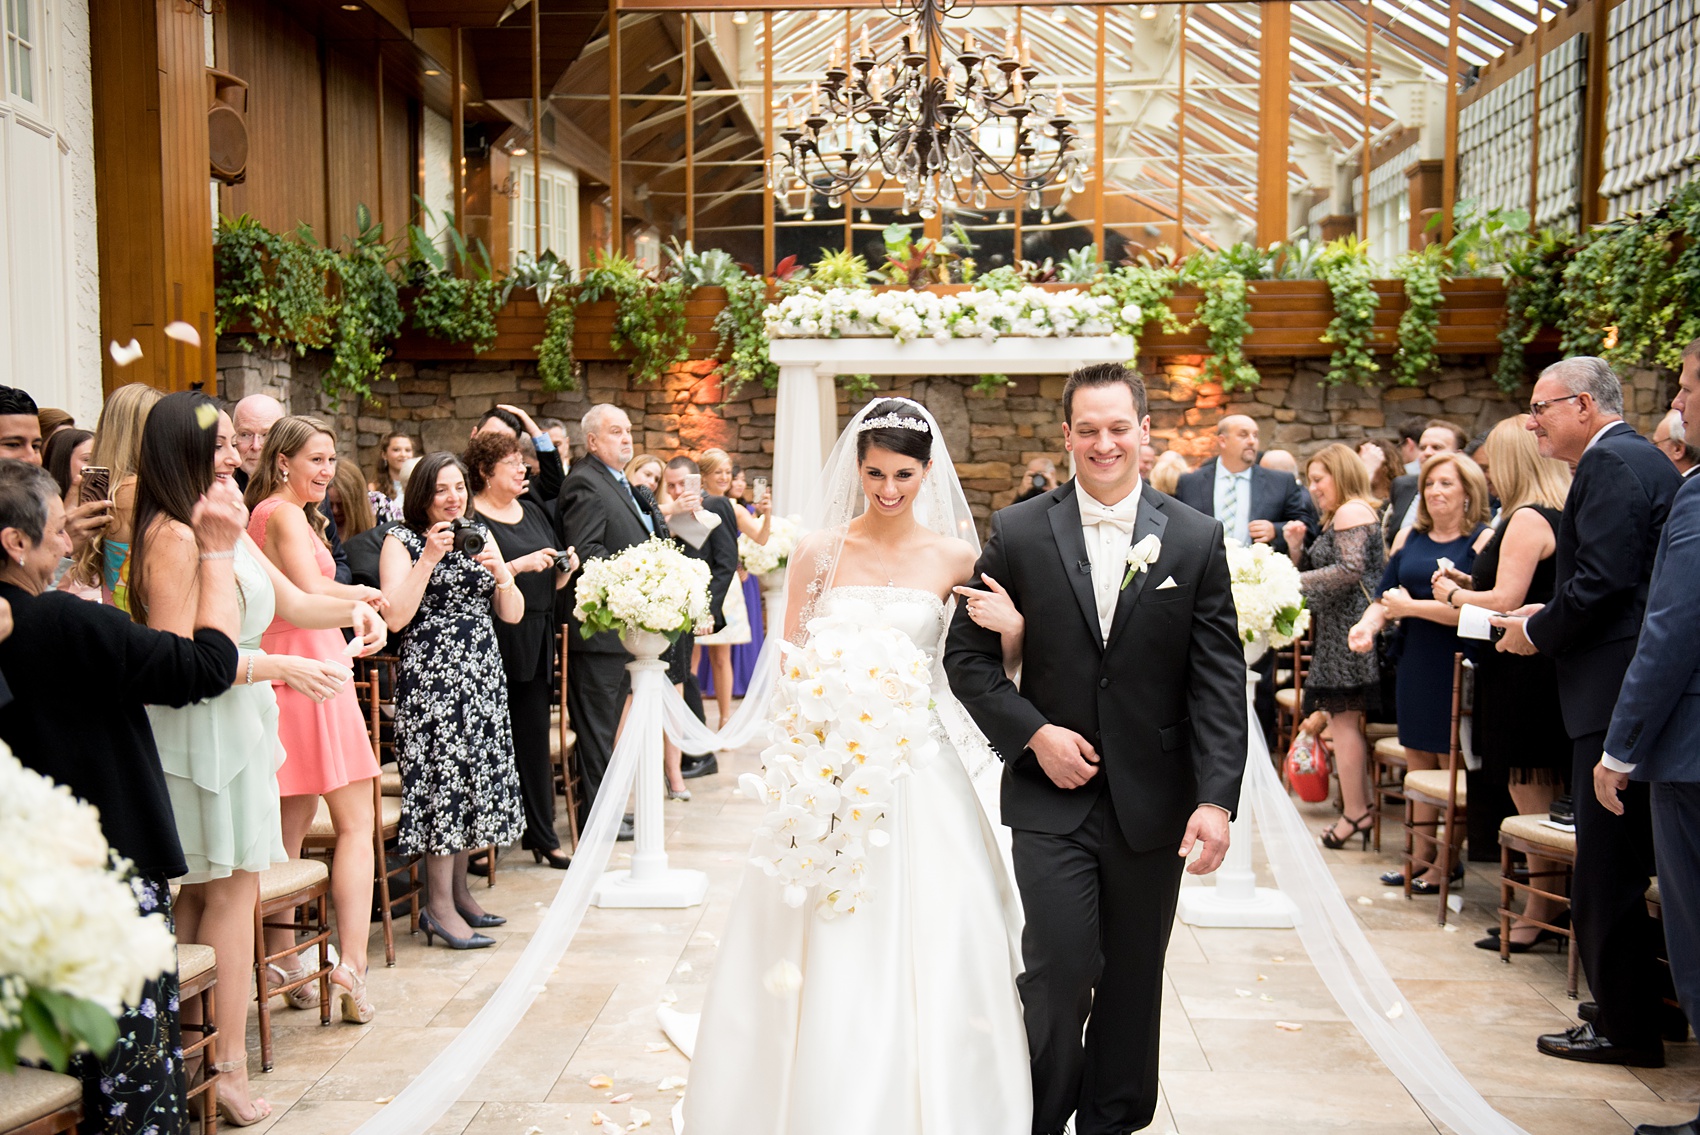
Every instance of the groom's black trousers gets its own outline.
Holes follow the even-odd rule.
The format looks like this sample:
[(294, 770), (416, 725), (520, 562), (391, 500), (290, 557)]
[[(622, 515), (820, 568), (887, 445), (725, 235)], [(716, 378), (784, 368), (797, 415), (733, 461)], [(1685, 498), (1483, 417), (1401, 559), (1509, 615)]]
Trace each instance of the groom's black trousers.
[(1098, 799), (1079, 828), (1062, 835), (1013, 830), (1013, 859), (1026, 917), (1022, 943), (1026, 969), (1018, 980), (1028, 1035), (1034, 1096), (1033, 1135), (1055, 1135), (1076, 1112), (1075, 1135), (1119, 1135), (1148, 1126), (1158, 1103), (1159, 1016), (1163, 967), (1184, 865), (1176, 846), (1135, 853), (1122, 834), (1109, 793), (1100, 787)]

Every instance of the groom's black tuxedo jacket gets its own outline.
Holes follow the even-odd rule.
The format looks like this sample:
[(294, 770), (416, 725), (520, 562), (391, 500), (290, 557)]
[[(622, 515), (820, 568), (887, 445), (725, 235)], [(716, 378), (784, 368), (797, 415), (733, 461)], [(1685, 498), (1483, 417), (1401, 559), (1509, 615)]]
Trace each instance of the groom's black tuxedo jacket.
[[(1020, 690), (1004, 674), (999, 636), (975, 625), (958, 604), (946, 648), (945, 667), (953, 691), (1006, 762), (1001, 793), (1003, 823), (1013, 828), (1051, 834), (1071, 833), (1084, 821), (1099, 794), (1108, 790), (1123, 833), (1135, 852), (1179, 843), (1191, 814), (1201, 802), (1235, 809), (1247, 751), (1246, 667), (1238, 633), (1221, 523), (1143, 484), (1133, 542), (1155, 534), (1162, 544), (1158, 559), (1121, 591), (1107, 645), (1101, 635), (1075, 485), (1072, 481), (1051, 492), (997, 512), (971, 586), (988, 574), (1006, 588), (1026, 619)], [(1070, 729), (1089, 739), (1100, 756), (1102, 771), (1080, 789), (1062, 790), (1049, 779), (1026, 743), (1047, 722)]]

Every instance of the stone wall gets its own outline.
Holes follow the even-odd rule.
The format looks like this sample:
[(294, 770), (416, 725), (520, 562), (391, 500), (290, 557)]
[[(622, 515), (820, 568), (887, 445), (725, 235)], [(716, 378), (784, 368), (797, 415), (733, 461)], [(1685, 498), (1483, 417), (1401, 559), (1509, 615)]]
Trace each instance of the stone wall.
[[(498, 402), (516, 403), (537, 418), (564, 419), (579, 451), (578, 420), (594, 402), (614, 402), (629, 411), (639, 449), (665, 458), (714, 446), (726, 449), (753, 476), (771, 474), (776, 403), (773, 392), (750, 387), (726, 401), (712, 361), (685, 363), (657, 383), (636, 388), (622, 362), (586, 362), (580, 390), (546, 394), (532, 362), (471, 361), (394, 364), (374, 386), (373, 400), (355, 410), (351, 400), (336, 407), (319, 391), (320, 360), (277, 351), (247, 354), (228, 341), (220, 343), (220, 393), (233, 400), (251, 392), (272, 393), (294, 412), (323, 415), (338, 429), (340, 450), (370, 472), (384, 434), (402, 428), (422, 441), (425, 451), (461, 449), (479, 415)], [(1195, 463), (1213, 452), (1215, 424), (1226, 414), (1244, 413), (1259, 421), (1262, 444), (1304, 456), (1331, 442), (1396, 436), (1400, 427), (1438, 417), (1455, 422), (1473, 438), (1528, 404), (1528, 387), (1507, 395), (1494, 384), (1492, 356), (1445, 356), (1436, 378), (1420, 387), (1324, 387), (1325, 358), (1259, 359), (1260, 386), (1230, 394), (1198, 379), (1202, 357), (1145, 359), (1154, 447), (1179, 450)], [(1013, 500), (1023, 468), (1034, 457), (1050, 457), (1067, 473), (1061, 438), (1063, 376), (1013, 376), (1012, 384), (988, 395), (960, 377), (880, 377), (875, 392), (911, 397), (927, 406), (938, 419), (976, 514), (983, 516)], [(1669, 397), (1670, 375), (1637, 370), (1627, 374), (1629, 421), (1649, 434)], [(841, 427), (858, 406), (840, 389), (837, 411)]]

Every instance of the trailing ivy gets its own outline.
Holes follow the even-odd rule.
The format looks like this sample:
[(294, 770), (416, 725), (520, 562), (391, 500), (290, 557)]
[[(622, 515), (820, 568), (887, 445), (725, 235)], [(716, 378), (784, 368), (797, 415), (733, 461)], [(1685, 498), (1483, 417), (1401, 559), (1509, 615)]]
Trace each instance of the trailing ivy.
[[(422, 224), (409, 226), (410, 246), (409, 280), (419, 288), (412, 309), (412, 327), (446, 343), (470, 345), (477, 354), (493, 346), (497, 335), (496, 316), (507, 300), (511, 285), (496, 278), (482, 241), (472, 245), (454, 228), (445, 229), (454, 259), (446, 257)], [(420, 202), (421, 218), (426, 225), (432, 223), (433, 213)]]
[(325, 285), (329, 257), (304, 225), (293, 238), (269, 230), (247, 213), (234, 218), (222, 217), (214, 241), (216, 329), (221, 335), (242, 324), (248, 324), (241, 339), (244, 350), (252, 350), (253, 340), (266, 345), (287, 344), (303, 355), (308, 348), (324, 346), (337, 308)]
[(1350, 382), (1368, 386), (1379, 369), (1370, 349), (1375, 314), (1379, 299), (1373, 287), (1374, 272), (1369, 258), (1367, 242), (1348, 236), (1329, 242), (1316, 262), (1317, 276), (1329, 285), (1335, 315), (1321, 336), (1321, 341), (1335, 346), (1325, 381), (1329, 386)]
[(358, 231), (345, 252), (330, 257), (331, 270), (337, 282), (338, 302), (331, 345), (332, 359), (323, 383), (328, 394), (343, 389), (365, 398), (370, 396), (371, 386), (389, 355), (389, 344), (399, 332), (403, 318), (396, 281), (390, 270), (392, 258), (380, 224), (375, 223), (363, 204), (357, 208)]
[(546, 307), (545, 337), (538, 346), (538, 371), (544, 390), (552, 392), (574, 390), (577, 386), (578, 369), (573, 350), (573, 339), (576, 328), (576, 305), (571, 295), (563, 294)]
[(1567, 301), (1563, 293), (1564, 272), (1576, 249), (1576, 236), (1551, 229), (1539, 232), (1524, 251), (1511, 255), (1506, 280), (1505, 320), (1498, 334), (1501, 351), (1495, 374), (1497, 386), (1510, 393), (1528, 381), (1524, 350), (1543, 327), (1557, 326), (1564, 317)]
[[(1180, 272), (1170, 265), (1146, 263), (1124, 264), (1097, 276), (1090, 289), (1090, 294), (1112, 297), (1116, 305), (1115, 319), (1117, 332), (1133, 337), (1136, 355), (1140, 337), (1145, 327), (1155, 320), (1165, 332), (1178, 333), (1184, 328), (1167, 304), (1180, 280)], [(1125, 318), (1130, 304), (1138, 308), (1138, 320)]]
[(765, 281), (755, 276), (741, 274), (724, 282), (727, 298), (726, 307), (716, 316), (714, 327), (719, 336), (717, 354), (721, 361), (724, 397), (731, 399), (748, 383), (755, 382), (767, 390), (777, 386), (778, 368), (770, 361), (764, 314), (768, 301), (768, 288)]
[(591, 264), (582, 274), (581, 303), (592, 303), (604, 298), (613, 298), (616, 310), (611, 342), (614, 349), (633, 348), (632, 377), (640, 383), (655, 381), (688, 356), (690, 343), (684, 312), (685, 283), (677, 278), (656, 282), (636, 262), (620, 254), (609, 255), (599, 251), (592, 254)]
[(1249, 316), (1251, 290), (1244, 276), (1236, 271), (1230, 259), (1218, 251), (1200, 251), (1187, 259), (1181, 269), (1180, 281), (1197, 285), (1201, 290), (1197, 321), (1206, 327), (1209, 353), (1201, 373), (1206, 380), (1219, 383), (1226, 392), (1257, 385), (1261, 378), (1244, 354), (1244, 340), (1252, 331)]
[(1407, 306), (1398, 323), (1397, 343), (1392, 362), (1394, 380), (1398, 385), (1414, 386), (1438, 367), (1439, 311), (1443, 298), (1442, 283), (1450, 278), (1446, 273), (1447, 251), (1441, 244), (1432, 243), (1403, 255), (1394, 270), (1403, 283)]

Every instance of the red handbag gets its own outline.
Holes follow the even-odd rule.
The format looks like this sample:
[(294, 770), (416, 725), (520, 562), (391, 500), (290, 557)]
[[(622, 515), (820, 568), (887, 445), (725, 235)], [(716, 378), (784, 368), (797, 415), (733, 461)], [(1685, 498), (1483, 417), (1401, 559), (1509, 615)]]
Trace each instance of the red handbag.
[(1305, 802), (1317, 803), (1328, 799), (1330, 779), (1330, 759), (1327, 745), (1323, 738), (1301, 731), (1295, 734), (1286, 758), (1286, 779), (1289, 787)]

